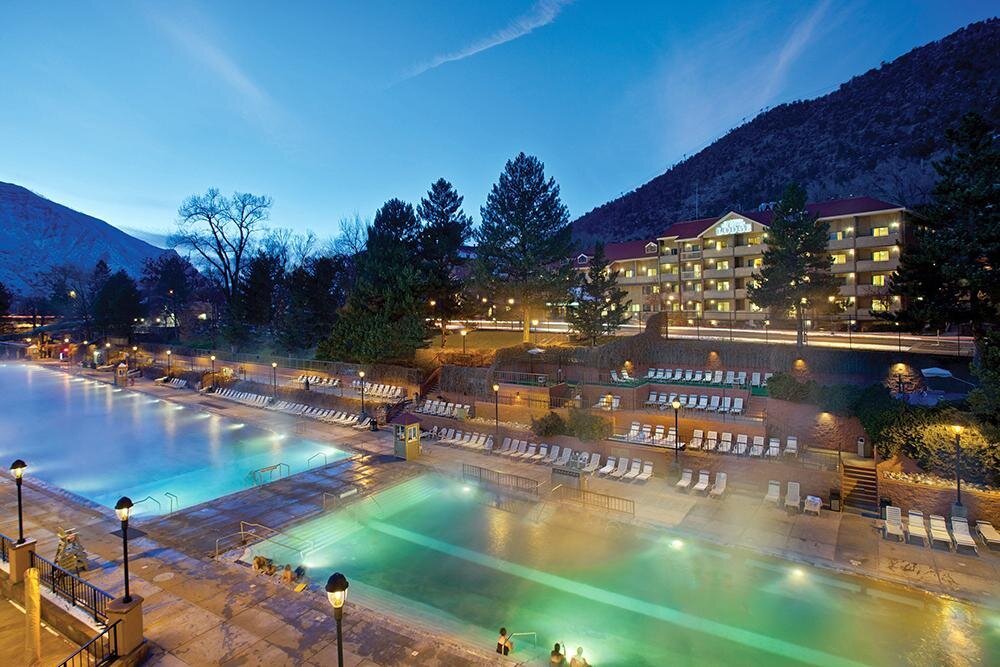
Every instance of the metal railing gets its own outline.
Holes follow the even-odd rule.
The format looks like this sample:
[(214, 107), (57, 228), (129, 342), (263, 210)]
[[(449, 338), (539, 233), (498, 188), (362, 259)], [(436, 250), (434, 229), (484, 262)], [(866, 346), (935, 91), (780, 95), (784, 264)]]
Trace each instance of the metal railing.
[(500, 488), (511, 489), (528, 493), (535, 496), (539, 495), (539, 488), (542, 483), (535, 479), (502, 472), (469, 464), (463, 463), (462, 475), (465, 480), (474, 481)]
[(41, 584), (51, 592), (68, 601), (74, 606), (78, 606), (89, 611), (97, 622), (104, 622), (107, 618), (107, 604), (113, 599), (112, 595), (42, 557), (33, 552), (30, 556), (30, 566), (38, 569)]
[(173, 513), (177, 509), (179, 509), (180, 505), (178, 496), (170, 492), (165, 492), (164, 495), (168, 498), (169, 502), (169, 513)]
[(1, 533), (0, 534), (0, 561), (5, 562), (9, 562), (9, 550), (14, 542), (11, 538)]
[(273, 465), (263, 467), (252, 471), (248, 474), (248, 478), (250, 478), (255, 486), (263, 485), (270, 482), (275, 481), (275, 474), (279, 480), (290, 475), (290, 467), (285, 463), (281, 462)]
[(629, 515), (635, 517), (635, 503), (632, 499), (604, 494), (587, 490), (574, 488), (561, 485), (553, 489), (553, 493), (559, 500), (567, 500), (589, 506)]
[(322, 456), (323, 462), (324, 467), (329, 463), (327, 454), (324, 452), (318, 452), (310, 456), (307, 460), (307, 468), (311, 468), (312, 461)]
[(115, 621), (96, 636), (83, 645), (65, 660), (59, 663), (58, 667), (99, 667), (112, 664), (119, 657), (118, 646), (117, 628), (120, 621)]
[[(514, 371), (495, 371), (493, 375), (495, 381), (499, 382), (532, 386), (546, 386), (549, 381), (549, 375), (546, 373), (541, 373)], [(538, 359), (541, 364), (545, 359)]]

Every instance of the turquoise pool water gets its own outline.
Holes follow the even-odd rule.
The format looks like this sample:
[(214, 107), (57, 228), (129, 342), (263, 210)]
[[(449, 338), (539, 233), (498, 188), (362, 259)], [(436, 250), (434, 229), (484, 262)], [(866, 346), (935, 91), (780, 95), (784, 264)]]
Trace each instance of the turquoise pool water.
[(527, 637), (516, 638), (519, 656), (534, 665), (555, 641), (582, 647), (593, 665), (817, 665), (835, 667), (858, 665), (939, 665), (994, 664), (1000, 648), (1000, 614), (992, 611), (857, 578), (679, 538), (661, 531), (606, 527), (562, 516), (556, 506), (503, 501), (487, 491), (428, 474), (284, 531), (281, 544), (264, 542), (247, 553), (271, 556), (278, 562), (304, 562), (320, 584), (334, 570), (346, 573), (354, 600), (395, 612), (420, 626), (457, 635), (489, 649), (501, 624), (516, 632), (537, 632), (537, 649)]
[(170, 509), (169, 493), (176, 495), (181, 507), (187, 507), (253, 486), (250, 471), (281, 462), (288, 464), (291, 474), (307, 469), (307, 459), (322, 451), (331, 462), (349, 454), (326, 444), (273, 433), (192, 408), (31, 365), (9, 364), (0, 366), (0, 460), (5, 469), (16, 457), (27, 461), (30, 475), (111, 508), (122, 494), (136, 501), (151, 496), (161, 503), (160, 507), (150, 500), (137, 505), (139, 514), (149, 515)]

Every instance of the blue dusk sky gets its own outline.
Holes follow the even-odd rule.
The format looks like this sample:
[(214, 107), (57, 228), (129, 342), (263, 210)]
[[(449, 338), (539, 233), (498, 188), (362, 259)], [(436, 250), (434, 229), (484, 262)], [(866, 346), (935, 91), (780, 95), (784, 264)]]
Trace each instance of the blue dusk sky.
[(474, 218), (505, 161), (521, 150), (538, 155), (558, 182), (573, 218), (641, 184), (770, 105), (825, 94), (847, 79), (992, 13), (995, 3), (962, 1), (658, 2), (580, 0), (293, 2), (8, 2), (0, 6), (0, 177), (126, 229), (169, 232), (182, 198), (212, 186), (272, 195), (272, 224), (333, 236), (341, 218), (358, 213), (366, 217), (393, 195), (415, 202), (441, 175), (456, 184)]

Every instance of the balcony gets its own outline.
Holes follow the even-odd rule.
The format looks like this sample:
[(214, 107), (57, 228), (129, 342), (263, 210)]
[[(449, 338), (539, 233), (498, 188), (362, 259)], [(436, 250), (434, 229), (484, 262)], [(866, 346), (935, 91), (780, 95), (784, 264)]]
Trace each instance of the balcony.
[(729, 247), (724, 248), (705, 249), (702, 254), (704, 258), (712, 258), (729, 257), (733, 256), (733, 248)]
[(742, 267), (736, 267), (734, 270), (734, 277), (738, 278), (742, 278), (751, 277), (756, 270), (754, 267), (748, 266)]
[(730, 268), (731, 269), (707, 269), (703, 270), (702, 274), (705, 279), (734, 278), (734, 270)]
[(702, 258), (702, 253), (699, 249), (695, 251), (687, 251), (678, 253), (681, 261), (698, 260)]
[(854, 247), (854, 240), (851, 236), (840, 240), (832, 239), (828, 241), (828, 248), (830, 251), (850, 249)]
[(865, 260), (856, 262), (856, 271), (860, 273), (863, 272), (886, 272), (895, 270), (899, 266), (898, 253), (892, 253), (889, 260), (883, 261)]
[(729, 300), (734, 298), (734, 290), (705, 290), (703, 293), (705, 299)]
[(852, 261), (847, 261), (847, 262), (839, 264), (833, 264), (830, 269), (832, 274), (841, 274), (853, 272), (855, 269)]
[(665, 254), (660, 257), (660, 262), (665, 263), (676, 264), (678, 261), (678, 256), (675, 254)]
[(891, 230), (887, 236), (873, 236), (869, 235), (856, 237), (856, 247), (861, 248), (873, 248), (884, 247), (888, 248), (897, 244), (900, 240), (900, 235), (898, 230)]
[(857, 296), (889, 297), (889, 290), (888, 286), (883, 286), (868, 284), (859, 284), (857, 287)]
[(681, 271), (680, 275), (682, 280), (701, 280), (701, 271)]
[(765, 247), (763, 244), (757, 244), (755, 245), (738, 245), (733, 248), (733, 255), (740, 257), (760, 255), (762, 254)]
[(679, 279), (678, 273), (661, 273), (659, 277), (661, 282), (677, 282)]
[(743, 299), (747, 298), (747, 290), (744, 288), (739, 288), (734, 291), (734, 298), (739, 299)]

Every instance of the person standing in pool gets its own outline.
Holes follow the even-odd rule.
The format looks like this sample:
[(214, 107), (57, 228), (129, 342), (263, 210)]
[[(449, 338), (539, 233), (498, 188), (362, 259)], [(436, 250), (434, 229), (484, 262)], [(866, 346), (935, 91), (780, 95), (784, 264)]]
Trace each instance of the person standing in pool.
[(582, 647), (578, 647), (574, 656), (570, 662), (570, 667), (590, 667), (589, 663), (586, 660), (583, 655), (583, 651)]
[(566, 667), (566, 659), (561, 650), (561, 646), (559, 643), (555, 643), (553, 649), (550, 654), (550, 665), (561, 667)]
[(500, 627), (499, 636), (497, 640), (496, 653), (507, 656), (513, 649), (513, 644), (509, 637), (505, 627)]

